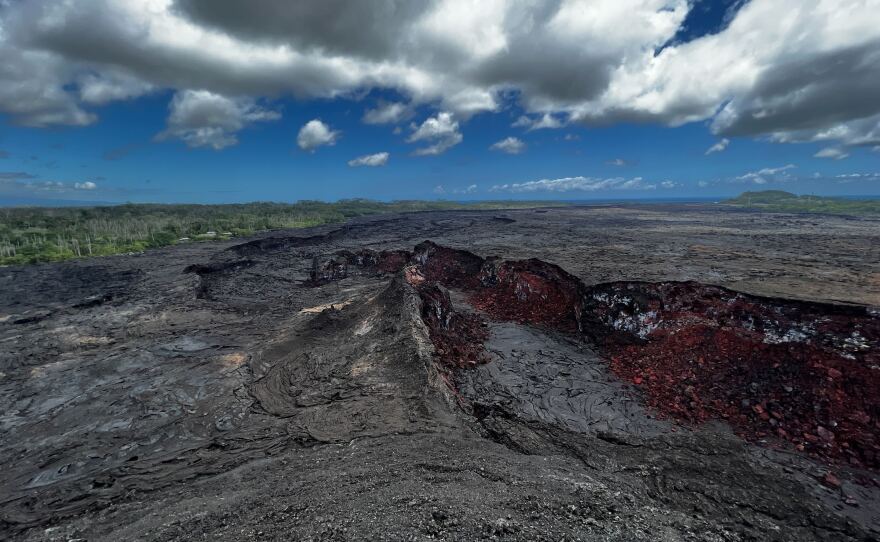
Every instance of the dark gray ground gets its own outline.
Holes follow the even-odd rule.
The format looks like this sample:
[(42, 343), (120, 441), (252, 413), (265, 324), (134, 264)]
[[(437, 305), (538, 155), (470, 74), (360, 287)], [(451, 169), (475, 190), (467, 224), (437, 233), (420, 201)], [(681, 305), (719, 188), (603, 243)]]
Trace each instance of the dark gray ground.
[[(653, 418), (633, 391), (615, 380), (595, 353), (567, 338), (512, 324), (493, 323), (488, 347), (495, 361), (459, 375), (464, 408), (436, 374), (427, 332), (418, 316), (418, 298), (407, 284), (390, 276), (354, 276), (316, 288), (305, 284), (313, 257), (345, 249), (409, 249), (424, 240), (509, 259), (537, 257), (561, 266), (588, 284), (613, 280), (697, 280), (758, 294), (880, 306), (880, 220), (845, 217), (746, 213), (701, 206), (652, 206), (482, 212), (442, 212), (362, 219), (349, 225), (267, 234), (261, 240), (184, 245), (143, 254), (0, 270), (0, 538), (31, 540), (205, 540), (378, 539), (715, 540), (874, 540), (880, 536), (880, 493), (851, 481), (862, 474), (835, 468), (844, 486), (832, 490), (818, 483), (828, 466), (743, 443), (721, 425), (691, 429)], [(192, 264), (206, 266), (200, 275), (183, 271)], [(470, 400), (493, 406), (471, 412)]]

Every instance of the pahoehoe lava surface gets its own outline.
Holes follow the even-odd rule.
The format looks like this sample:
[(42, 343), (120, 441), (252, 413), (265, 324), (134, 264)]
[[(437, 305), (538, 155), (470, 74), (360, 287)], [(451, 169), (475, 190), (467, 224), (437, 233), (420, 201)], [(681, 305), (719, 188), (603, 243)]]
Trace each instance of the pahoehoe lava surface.
[(0, 536), (20, 540), (460, 539), (564, 540), (872, 540), (880, 536), (880, 487), (878, 483), (878, 341), (880, 337), (880, 221), (844, 217), (759, 214), (698, 206), (617, 206), (495, 212), (434, 212), (360, 219), (340, 227), (265, 234), (249, 240), (179, 246), (136, 255), (0, 270)]

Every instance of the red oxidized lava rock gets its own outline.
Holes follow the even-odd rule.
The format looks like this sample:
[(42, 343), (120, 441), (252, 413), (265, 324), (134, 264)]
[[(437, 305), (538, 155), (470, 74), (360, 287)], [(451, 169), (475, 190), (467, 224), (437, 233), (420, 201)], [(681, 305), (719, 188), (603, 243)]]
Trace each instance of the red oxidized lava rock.
[[(557, 266), (538, 260), (504, 262), (492, 257), (484, 261), (468, 252), (444, 248), (427, 242), (417, 247), (413, 258), (426, 284), (437, 283), (468, 290), (473, 305), (493, 317), (580, 334), (604, 349), (613, 371), (641, 388), (649, 405), (666, 415), (695, 424), (718, 418), (728, 421), (741, 436), (751, 441), (788, 441), (798, 449), (820, 458), (880, 469), (880, 375), (878, 354), (880, 319), (860, 308), (757, 297), (694, 282), (620, 282), (585, 288), (580, 281)], [(426, 314), (435, 344), (448, 365), (469, 366), (460, 360), (479, 358), (485, 333), (473, 320), (444, 321)], [(448, 298), (430, 299), (426, 306), (447, 307)]]
[(557, 266), (535, 259), (502, 262), (497, 259), (487, 259), (479, 274), (480, 287), (470, 298), (474, 306), (501, 320), (509, 320), (541, 326), (568, 332), (576, 332), (581, 329), (582, 301), (582, 287), (580, 281)]
[(405, 250), (393, 250), (389, 251), (381, 251), (378, 256), (376, 264), (376, 268), (380, 271), (388, 273), (395, 273), (403, 269), (411, 258), (410, 252)]
[(474, 306), (495, 319), (513, 321), (576, 334), (596, 344), (610, 360), (612, 371), (641, 388), (649, 405), (664, 415), (696, 424), (712, 419), (725, 419), (743, 437), (751, 441), (786, 442), (818, 458), (880, 469), (880, 317), (864, 308), (757, 297), (694, 282), (617, 282), (588, 287), (559, 267), (539, 260), (501, 261), (496, 258), (483, 259), (467, 251), (445, 248), (426, 240), (412, 252), (341, 252), (328, 261), (316, 262), (313, 274), (317, 281), (343, 278), (353, 267), (389, 272), (404, 270), (406, 280), (417, 289), (423, 302), (422, 317), (430, 332), (442, 373), (488, 361), (483, 346), (489, 333), (479, 316), (455, 310), (446, 287), (467, 291)]
[(488, 332), (484, 323), (477, 315), (456, 311), (453, 306), (448, 291), (433, 283), (422, 283), (417, 289), (422, 300), (422, 318), (429, 330), (430, 337), (442, 366), (449, 367), (465, 367), (472, 366), (489, 361), (482, 345), (488, 337)]
[(674, 418), (697, 423), (712, 419), (725, 419), (747, 440), (782, 439), (813, 455), (876, 469), (880, 466), (880, 374), (877, 368), (878, 321), (863, 309), (761, 298), (694, 283), (618, 283), (594, 288), (587, 302), (591, 320), (603, 322), (610, 330), (604, 341), (615, 373), (641, 387), (649, 405)]
[(443, 247), (429, 241), (424, 241), (415, 247), (412, 257), (413, 263), (417, 264), (427, 280), (439, 283), (449, 287), (472, 289), (479, 286), (478, 275), (483, 264), (483, 259), (467, 251)]

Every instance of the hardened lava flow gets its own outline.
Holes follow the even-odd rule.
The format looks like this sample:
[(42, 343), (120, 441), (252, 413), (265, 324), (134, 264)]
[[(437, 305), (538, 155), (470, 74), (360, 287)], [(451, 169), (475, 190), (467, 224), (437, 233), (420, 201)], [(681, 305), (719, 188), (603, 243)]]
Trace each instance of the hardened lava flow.
[[(756, 296), (695, 282), (617, 282), (588, 286), (558, 266), (539, 260), (508, 261), (441, 246), (426, 240), (412, 251), (341, 253), (328, 260), (316, 260), (312, 280), (319, 282), (337, 279), (357, 270), (393, 272), (405, 268), (406, 279), (419, 293), (423, 304), (422, 317), (430, 333), (441, 372), (455, 391), (454, 371), (489, 361), (482, 345), (488, 336), (486, 319), (521, 323), (574, 336), (598, 349), (615, 375), (639, 388), (647, 404), (662, 416), (693, 424), (723, 419), (746, 441), (777, 447), (789, 447), (828, 462), (878, 470), (880, 464), (880, 316), (864, 307), (814, 303)], [(454, 305), (449, 290), (463, 294), (471, 310)]]
[[(717, 209), (591, 207), (497, 213), (436, 212), (363, 218), (341, 226), (272, 233), (244, 240), (183, 244), (138, 255), (0, 269), (0, 457), (0, 539), (30, 542), (84, 540), (412, 540), (668, 540), (874, 540), (880, 532), (880, 475), (877, 471), (877, 354), (876, 221), (724, 212)], [(735, 291), (850, 302), (854, 305), (807, 303)]]

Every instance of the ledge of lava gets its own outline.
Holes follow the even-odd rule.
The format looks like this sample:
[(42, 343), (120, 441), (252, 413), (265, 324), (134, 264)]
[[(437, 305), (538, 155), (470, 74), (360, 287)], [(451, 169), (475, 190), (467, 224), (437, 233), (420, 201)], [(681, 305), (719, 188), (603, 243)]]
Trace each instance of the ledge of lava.
[[(714, 419), (726, 420), (740, 436), (752, 442), (774, 446), (786, 445), (819, 459), (877, 470), (880, 466), (880, 323), (877, 311), (864, 307), (805, 302), (754, 296), (695, 282), (618, 282), (588, 286), (558, 266), (539, 260), (501, 261), (425, 241), (412, 251), (343, 252), (328, 260), (316, 260), (312, 278), (316, 283), (340, 279), (353, 272), (404, 272), (407, 281), (419, 292), (423, 302), (422, 316), (434, 344), (439, 367), (454, 391), (453, 370), (489, 361), (482, 347), (489, 333), (483, 318), (527, 324), (576, 336), (599, 349), (616, 375), (640, 388), (648, 405), (663, 415), (690, 424)], [(463, 293), (479, 314), (461, 311), (454, 306), (447, 288)]]

